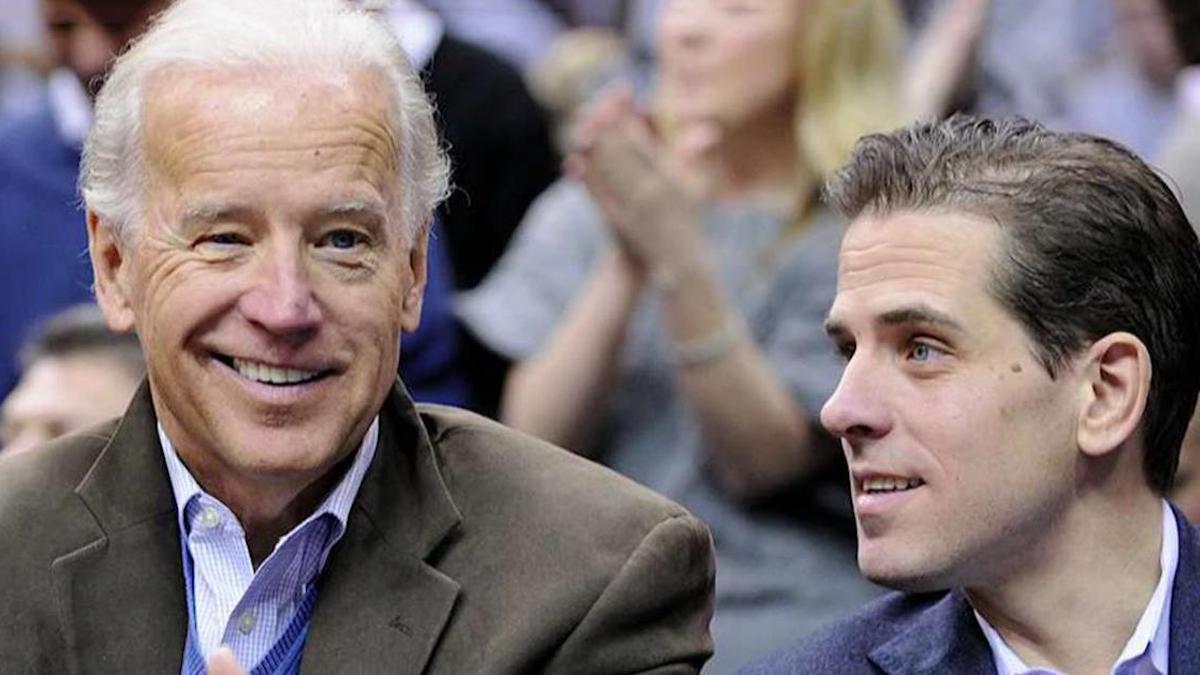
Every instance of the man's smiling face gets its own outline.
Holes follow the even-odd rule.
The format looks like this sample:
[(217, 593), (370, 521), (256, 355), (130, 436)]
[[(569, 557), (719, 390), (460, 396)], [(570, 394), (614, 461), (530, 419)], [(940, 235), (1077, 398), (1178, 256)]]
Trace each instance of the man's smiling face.
[(840, 256), (838, 293), (826, 327), (848, 361), (839, 387), (821, 412), (822, 423), (842, 440), (851, 475), (859, 542), (859, 564), (867, 578), (910, 591), (995, 582), (1050, 530), (1071, 496), (1077, 451), (1075, 432), (1082, 381), (1070, 366), (1053, 379), (1037, 359), (1024, 329), (988, 291), (989, 272), (1000, 253), (1003, 235), (999, 225), (967, 214), (920, 212), (858, 217), (848, 229)]
[(180, 454), (207, 487), (214, 481), (299, 481), (303, 484), (320, 476), (355, 448), (394, 383), (401, 331), (417, 327), (424, 280), (424, 239), (409, 247), (399, 220), (396, 144), (387, 124), (390, 103), (383, 77), (367, 70), (345, 80), (313, 74), (190, 72), (181, 77), (170, 70), (152, 79), (146, 99), (144, 134), (147, 180), (142, 221), (108, 257), (120, 257), (106, 313), (114, 327), (135, 326), (145, 350), (156, 412)]

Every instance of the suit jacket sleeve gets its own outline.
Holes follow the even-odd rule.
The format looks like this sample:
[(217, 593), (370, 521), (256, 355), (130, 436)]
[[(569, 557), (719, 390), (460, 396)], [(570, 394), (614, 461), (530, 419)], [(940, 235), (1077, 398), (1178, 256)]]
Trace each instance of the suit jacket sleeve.
[(713, 610), (714, 565), (712, 543), (707, 528), (691, 515), (676, 515), (661, 521), (649, 531), (548, 664), (545, 672), (577, 675), (638, 673), (673, 674), (697, 673), (712, 653), (709, 625)]

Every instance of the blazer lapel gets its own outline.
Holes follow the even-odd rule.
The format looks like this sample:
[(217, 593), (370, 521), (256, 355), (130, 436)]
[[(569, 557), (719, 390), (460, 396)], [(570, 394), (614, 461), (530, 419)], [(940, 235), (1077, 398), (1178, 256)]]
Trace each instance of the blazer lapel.
[(1200, 672), (1200, 644), (1195, 635), (1196, 622), (1200, 620), (1200, 542), (1196, 531), (1176, 508), (1172, 507), (1175, 516), (1179, 534), (1179, 558), (1171, 597), (1169, 655), (1169, 673), (1187, 673)]
[(186, 604), (176, 510), (157, 435), (151, 397), (144, 383), (111, 439), (75, 492), (97, 520), (97, 539), (53, 562), (52, 571), (72, 672), (179, 672), (187, 627)]
[(874, 650), (869, 655), (870, 660), (886, 673), (893, 675), (909, 675), (943, 673), (968, 673), (996, 675), (995, 667), (991, 651), (966, 599), (960, 589), (955, 589), (921, 613), (908, 628)]
[(398, 384), (381, 412), (379, 449), (360, 490), (344, 536), (335, 549), (322, 576), (321, 585), (302, 665), (304, 673), (369, 672), (422, 673), (450, 617), (460, 586), (426, 561), (461, 520), (439, 471), (429, 437), (403, 386)]

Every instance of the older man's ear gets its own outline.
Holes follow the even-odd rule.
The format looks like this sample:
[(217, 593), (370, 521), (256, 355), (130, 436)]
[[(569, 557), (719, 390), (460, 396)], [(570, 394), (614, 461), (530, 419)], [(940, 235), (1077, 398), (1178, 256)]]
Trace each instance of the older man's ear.
[(96, 298), (110, 328), (115, 331), (122, 332), (130, 330), (134, 327), (135, 318), (126, 288), (123, 283), (124, 273), (125, 253), (122, 248), (122, 243), (110, 223), (95, 212), (89, 210), (87, 214), (87, 224), (89, 239), (89, 253), (94, 273), (94, 290)]
[(427, 282), (428, 244), (432, 222), (429, 222), (419, 230), (414, 238), (409, 254), (409, 263), (412, 276), (412, 284), (405, 292), (402, 302), (402, 330), (407, 333), (412, 333), (419, 327), (424, 293)]

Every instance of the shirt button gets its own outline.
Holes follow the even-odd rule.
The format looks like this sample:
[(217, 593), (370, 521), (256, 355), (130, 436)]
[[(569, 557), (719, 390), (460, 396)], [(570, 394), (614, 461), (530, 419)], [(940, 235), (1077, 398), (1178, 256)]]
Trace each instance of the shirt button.
[(221, 516), (215, 508), (208, 506), (203, 509), (200, 515), (200, 524), (205, 527), (210, 529), (215, 528), (221, 524)]
[(248, 610), (240, 616), (237, 622), (237, 629), (241, 634), (246, 635), (252, 632), (256, 624), (256, 617), (253, 610)]

